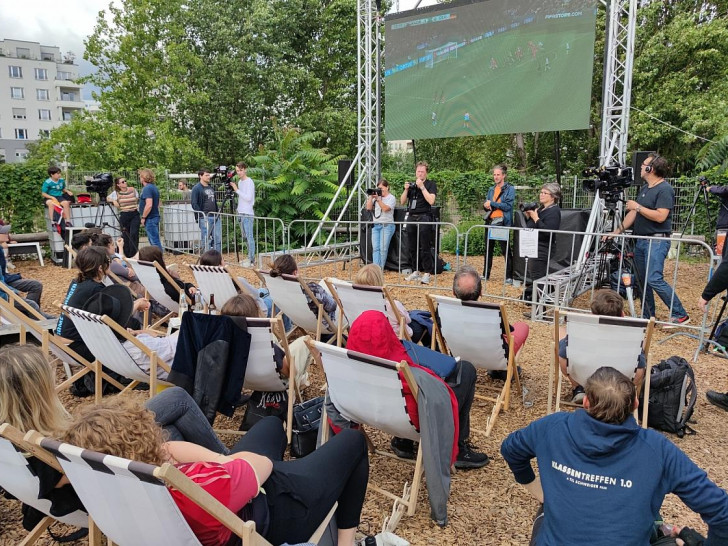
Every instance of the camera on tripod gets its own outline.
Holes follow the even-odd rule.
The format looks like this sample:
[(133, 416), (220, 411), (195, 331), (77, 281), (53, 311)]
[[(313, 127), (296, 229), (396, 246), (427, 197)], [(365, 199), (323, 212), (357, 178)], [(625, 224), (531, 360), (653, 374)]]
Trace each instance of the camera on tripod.
[(230, 188), (230, 184), (231, 180), (235, 174), (235, 168), (222, 165), (221, 166), (215, 167), (211, 176), (211, 182), (222, 182), (225, 188)]
[(610, 193), (619, 192), (633, 184), (633, 170), (631, 167), (609, 166), (603, 166), (598, 168), (592, 167), (588, 168), (583, 171), (583, 176), (588, 177), (595, 177), (583, 181), (582, 183), (584, 190), (592, 192), (600, 191), (603, 193), (612, 192)]
[(379, 188), (367, 188), (365, 193), (369, 196), (382, 196), (382, 190)]
[(109, 190), (113, 185), (113, 178), (112, 174), (107, 172), (108, 173), (102, 173), (96, 174), (91, 177), (85, 177), (86, 190), (89, 192), (94, 192), (99, 194), (100, 201), (105, 201)]

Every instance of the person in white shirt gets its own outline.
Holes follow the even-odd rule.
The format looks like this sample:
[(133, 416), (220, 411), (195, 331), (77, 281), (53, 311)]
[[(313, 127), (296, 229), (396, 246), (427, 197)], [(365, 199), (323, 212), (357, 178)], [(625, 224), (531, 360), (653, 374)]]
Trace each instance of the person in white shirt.
[(255, 187), (254, 182), (251, 178), (247, 176), (247, 166), (243, 161), (236, 164), (236, 170), (238, 183), (230, 182), (231, 186), (238, 197), (238, 201), (237, 212), (240, 216), (241, 229), (242, 233), (247, 240), (248, 248), (248, 259), (241, 262), (241, 266), (246, 267), (250, 267), (254, 262), (255, 251), (254, 228), (254, 217)]
[(390, 242), (395, 231), (394, 216), (394, 210), (396, 206), (396, 199), (389, 191), (389, 184), (387, 180), (381, 179), (378, 184), (377, 188), (380, 193), (368, 196), (366, 204), (366, 209), (373, 212), (372, 245), (372, 262), (378, 265), (383, 272), (387, 259)]

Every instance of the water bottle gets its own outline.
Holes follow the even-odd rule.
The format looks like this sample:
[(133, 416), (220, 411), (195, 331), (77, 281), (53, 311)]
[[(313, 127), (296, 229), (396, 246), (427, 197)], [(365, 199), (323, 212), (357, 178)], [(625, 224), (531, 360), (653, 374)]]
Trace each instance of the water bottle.
[(180, 292), (179, 304), (179, 308), (178, 315), (180, 319), (182, 318), (183, 314), (189, 310), (188, 302), (185, 294), (184, 291)]
[(193, 311), (195, 313), (203, 313), (204, 309), (200, 292), (199, 291), (195, 293), (195, 301)]

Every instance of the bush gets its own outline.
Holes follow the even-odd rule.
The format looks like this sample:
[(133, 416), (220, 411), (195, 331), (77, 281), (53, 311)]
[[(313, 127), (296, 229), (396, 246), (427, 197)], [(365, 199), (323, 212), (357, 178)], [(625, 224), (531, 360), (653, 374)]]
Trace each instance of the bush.
[(47, 177), (47, 168), (29, 162), (27, 163), (8, 163), (0, 165), (0, 217), (13, 224), (13, 233), (25, 233), (40, 230), (45, 230), (45, 226), (36, 225), (42, 218), (43, 206), (41, 192), (42, 183)]

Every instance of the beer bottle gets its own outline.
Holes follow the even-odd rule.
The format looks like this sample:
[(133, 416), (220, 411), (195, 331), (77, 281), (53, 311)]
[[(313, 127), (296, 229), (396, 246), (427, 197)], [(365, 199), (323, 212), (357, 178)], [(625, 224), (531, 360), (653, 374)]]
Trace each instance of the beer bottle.
[(211, 315), (219, 315), (219, 312), (215, 304), (215, 299), (214, 294), (210, 294), (210, 301), (208, 307), (208, 314)]

